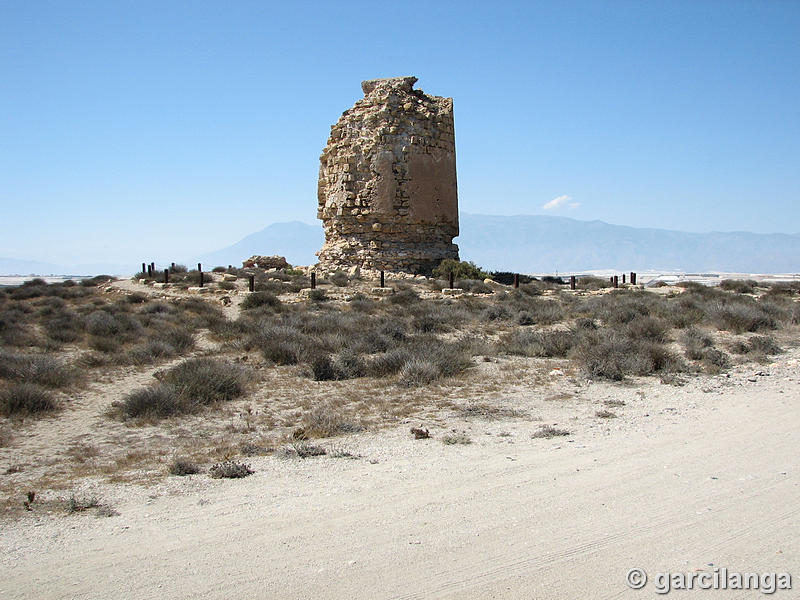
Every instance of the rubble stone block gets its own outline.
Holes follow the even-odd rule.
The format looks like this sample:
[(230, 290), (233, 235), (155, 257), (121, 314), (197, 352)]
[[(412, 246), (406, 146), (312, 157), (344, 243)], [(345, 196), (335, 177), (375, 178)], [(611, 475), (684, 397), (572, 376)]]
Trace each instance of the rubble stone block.
[(456, 296), (460, 296), (464, 294), (464, 290), (459, 288), (443, 288), (442, 291), (443, 296), (450, 297)]

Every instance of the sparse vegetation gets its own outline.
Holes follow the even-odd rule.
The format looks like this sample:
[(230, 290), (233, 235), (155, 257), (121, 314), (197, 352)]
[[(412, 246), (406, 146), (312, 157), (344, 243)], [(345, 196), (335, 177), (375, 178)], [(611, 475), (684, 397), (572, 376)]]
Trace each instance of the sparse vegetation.
[[(134, 446), (117, 456), (103, 444), (100, 456), (68, 451), (54, 458), (84, 476), (90, 466), (100, 476), (134, 479), (194, 473), (216, 463), (215, 472), (245, 473), (229, 458), (270, 455), (304, 457), (340, 455), (331, 447), (317, 445), (321, 439), (379, 429), (384, 423), (427, 422), (443, 444), (467, 444), (471, 437), (448, 430), (440, 415), (488, 428), (479, 435), (498, 435), (489, 419), (563, 419), (517, 401), (506, 385), (568, 386), (543, 392), (545, 400), (569, 400), (561, 408), (578, 403), (571, 386), (582, 388), (587, 380), (654, 376), (667, 385), (682, 385), (694, 373), (718, 373), (745, 362), (767, 362), (784, 347), (793, 347), (800, 315), (796, 284), (705, 286), (687, 283), (665, 294), (633, 288), (610, 289), (607, 280), (580, 277), (578, 294), (557, 278), (521, 278), (519, 289), (484, 283), (478, 272), (458, 273), (455, 285), (473, 293), (451, 298), (433, 292), (448, 284), (446, 271), (438, 281), (389, 280), (393, 295), (371, 294), (372, 282), (338, 272), (317, 281), (322, 289), (292, 298), (289, 294), (309, 287), (309, 277), (301, 272), (229, 271), (244, 278), (254, 272), (258, 291), (222, 309), (221, 304), (246, 288), (239, 282), (225, 295), (175, 292), (198, 274), (169, 270), (180, 285), (161, 291), (106, 288), (101, 280), (61, 285), (35, 281), (0, 293), (0, 446), (29, 444), (23, 427), (49, 427), (50, 419), (27, 423), (31, 418), (51, 413), (56, 420), (94, 401), (96, 388), (111, 390), (102, 401), (113, 406), (109, 414), (127, 423), (105, 423), (124, 431), (153, 434), (155, 450)], [(587, 410), (589, 423), (616, 417), (623, 400), (606, 400)], [(152, 384), (118, 397), (112, 389), (119, 377), (141, 382), (155, 374)], [(537, 438), (569, 436), (568, 430), (546, 425), (527, 434)], [(513, 274), (495, 274), (495, 279), (513, 284)], [(415, 438), (430, 437), (427, 429), (413, 428)], [(161, 457), (175, 452), (182, 457), (163, 464)], [(38, 470), (15, 462), (12, 468), (34, 473)], [(477, 388), (487, 391), (479, 403), (471, 393)], [(523, 423), (515, 423), (514, 440), (518, 442)], [(218, 275), (211, 289), (227, 287)], [(243, 420), (244, 403), (256, 408)], [(90, 503), (86, 498), (76, 500), (76, 510)], [(252, 389), (254, 394), (244, 402), (235, 402)]]

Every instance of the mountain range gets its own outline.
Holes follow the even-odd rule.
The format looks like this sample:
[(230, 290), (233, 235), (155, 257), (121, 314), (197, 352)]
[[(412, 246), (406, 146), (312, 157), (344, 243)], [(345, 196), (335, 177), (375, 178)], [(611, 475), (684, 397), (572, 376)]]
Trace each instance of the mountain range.
[[(650, 270), (693, 272), (780, 273), (800, 272), (800, 234), (761, 234), (745, 232), (723, 232), (695, 233), (653, 228), (639, 228), (609, 224), (601, 221), (583, 221), (569, 218), (539, 215), (497, 216), (462, 213), (460, 217), (460, 236), (455, 240), (459, 245), (462, 260), (471, 260), (485, 269), (530, 273), (564, 273), (606, 269), (643, 271)], [(322, 245), (324, 237), (322, 226), (293, 221), (272, 224), (227, 247), (199, 256), (197, 260), (210, 268), (216, 265), (240, 265), (241, 261), (255, 254), (285, 256), (291, 264), (307, 265), (316, 263), (315, 253)], [(0, 274), (130, 274), (130, 266), (105, 264), (69, 266), (13, 259), (0, 258)]]
[[(456, 239), (462, 260), (471, 260), (485, 269), (532, 273), (578, 272), (608, 269), (623, 271), (633, 270), (746, 272), (759, 273), (800, 272), (800, 234), (760, 234), (745, 232), (694, 233), (652, 228), (639, 228), (609, 224), (601, 221), (583, 221), (569, 218), (540, 215), (496, 216), (461, 213), (460, 218), (460, 236)], [(253, 254), (281, 254), (292, 264), (315, 264), (315, 253), (322, 245), (324, 238), (321, 226), (291, 222), (273, 224), (233, 245), (202, 257), (207, 264), (237, 264)]]

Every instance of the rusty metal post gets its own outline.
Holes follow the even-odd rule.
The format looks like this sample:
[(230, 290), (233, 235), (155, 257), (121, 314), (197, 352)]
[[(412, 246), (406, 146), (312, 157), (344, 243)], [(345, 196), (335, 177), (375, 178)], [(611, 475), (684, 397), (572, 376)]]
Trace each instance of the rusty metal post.
[(383, 270), (381, 270), (380, 273), (380, 287), (383, 288), (385, 287), (385, 274)]
[(453, 272), (450, 272), (449, 277), (449, 288), (452, 289), (454, 288), (454, 276)]
[(199, 287), (204, 287), (204, 274), (202, 270), (199, 270)]
[(144, 274), (147, 270), (146, 265), (145, 263), (141, 263), (142, 268), (141, 272)]
[(311, 273), (311, 290), (316, 289), (316, 273)]
[(571, 290), (575, 290), (576, 288), (576, 278), (573, 274), (571, 277), (570, 275), (570, 288)]
[(514, 274), (514, 282), (513, 284), (514, 288), (519, 288), (519, 274)]
[(164, 284), (168, 284), (169, 282), (169, 270), (170, 269), (166, 268), (164, 270)]
[(630, 275), (630, 280), (631, 284), (636, 285), (637, 279), (637, 275), (635, 272), (631, 272)]
[(199, 264), (198, 262), (197, 267), (198, 272), (201, 272), (202, 271), (202, 267), (200, 262)]
[(152, 277), (152, 267), (151, 265), (147, 265), (147, 275), (148, 277)]
[(614, 288), (618, 288), (619, 286), (618, 276), (614, 275), (616, 276), (613, 276), (613, 284)]
[(622, 283), (625, 284), (626, 282), (626, 276), (623, 272), (622, 277)]
[(152, 272), (154, 272), (156, 271), (156, 267), (155, 262), (151, 262), (151, 268)]

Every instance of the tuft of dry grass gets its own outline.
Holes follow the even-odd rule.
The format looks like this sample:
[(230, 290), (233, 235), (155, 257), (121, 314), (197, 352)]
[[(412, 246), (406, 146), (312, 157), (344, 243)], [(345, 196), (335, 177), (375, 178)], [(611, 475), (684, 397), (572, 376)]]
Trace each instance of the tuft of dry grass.
[(303, 439), (313, 437), (323, 438), (363, 431), (363, 427), (359, 422), (347, 417), (338, 409), (330, 403), (323, 403), (314, 407), (309, 413), (305, 414), (302, 420), (302, 425), (296, 437)]
[(544, 425), (537, 431), (532, 434), (531, 437), (537, 439), (551, 439), (557, 437), (565, 436), (569, 436), (570, 432), (566, 430), (556, 428), (552, 426), (548, 425)]
[(441, 438), (442, 443), (446, 445), (467, 445), (472, 444), (472, 440), (467, 434), (463, 433), (455, 433), (451, 434), (447, 434)]

